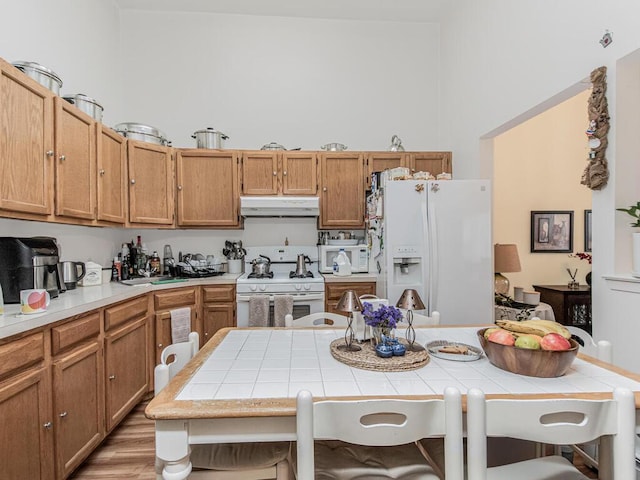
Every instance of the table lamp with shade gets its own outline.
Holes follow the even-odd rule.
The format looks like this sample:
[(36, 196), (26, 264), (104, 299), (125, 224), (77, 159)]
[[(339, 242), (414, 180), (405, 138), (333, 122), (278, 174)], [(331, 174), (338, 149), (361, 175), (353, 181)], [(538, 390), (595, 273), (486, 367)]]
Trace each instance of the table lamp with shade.
[(508, 295), (510, 287), (509, 280), (502, 274), (504, 273), (521, 272), (521, 267), (518, 252), (516, 244), (494, 244), (494, 286), (496, 294)]
[(345, 344), (337, 347), (339, 350), (348, 351), (357, 351), (362, 350), (360, 346), (354, 344), (355, 334), (352, 326), (353, 318), (353, 312), (359, 312), (363, 310), (363, 306), (357, 293), (353, 290), (345, 290), (337, 304), (336, 309), (348, 313), (348, 324), (345, 333)]
[(422, 310), (426, 308), (419, 295), (415, 289), (405, 289), (402, 294), (396, 305), (397, 308), (407, 310), (407, 320), (408, 326), (405, 335), (405, 337), (408, 343), (407, 351), (420, 351), (425, 349), (420, 345), (415, 343), (415, 331), (412, 324), (413, 320), (413, 310)]

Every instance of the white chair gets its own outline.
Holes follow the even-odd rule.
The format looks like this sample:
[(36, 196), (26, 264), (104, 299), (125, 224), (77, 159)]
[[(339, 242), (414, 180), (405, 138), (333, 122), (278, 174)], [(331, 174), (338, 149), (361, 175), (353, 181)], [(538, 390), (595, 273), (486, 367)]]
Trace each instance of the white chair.
[[(264, 480), (269, 479), (288, 480), (290, 469), (289, 457), (290, 453), (290, 442), (272, 442), (268, 443), (238, 443), (203, 445), (193, 445), (190, 458), (193, 467), (203, 470), (193, 470), (188, 479), (217, 480)], [(197, 352), (199, 348), (199, 337), (197, 332), (190, 332), (188, 341), (171, 344), (164, 349), (161, 354), (161, 363), (154, 368), (154, 376), (155, 382), (154, 389), (156, 396), (169, 382), (189, 361)], [(156, 479), (161, 480), (164, 464), (156, 457)]]
[[(463, 480), (462, 408), (460, 391), (452, 387), (447, 387), (443, 399), (418, 400), (376, 399), (354, 401), (346, 400), (313, 402), (312, 394), (305, 389), (297, 394), (297, 445), (296, 468), (298, 480), (312, 480), (316, 478), (329, 478), (337, 480), (399, 478), (404, 480), (431, 479)], [(435, 462), (418, 446), (417, 441), (430, 436), (444, 437), (444, 461), (446, 477), (435, 466)]]
[(583, 480), (589, 478), (581, 474), (565, 457), (555, 455), (531, 459), (506, 465), (487, 468), (487, 437), (508, 437), (549, 444), (578, 444), (604, 436), (611, 436), (612, 448), (612, 457), (604, 459), (601, 451), (601, 466), (607, 470), (612, 467), (614, 480), (635, 480), (634, 430), (635, 426), (635, 401), (633, 392), (628, 389), (615, 389), (613, 399), (597, 400), (573, 399), (485, 399), (484, 393), (478, 389), (470, 389), (467, 393), (467, 463), (469, 480), (552, 480)]
[(414, 327), (419, 326), (435, 326), (440, 324), (440, 314), (436, 311), (432, 311), (431, 317), (420, 314), (413, 312), (413, 319), (412, 323)]
[(580, 349), (581, 352), (605, 362), (610, 363), (612, 362), (612, 346), (610, 342), (605, 340), (602, 340), (595, 342), (591, 335), (586, 331), (580, 328), (572, 326), (566, 326), (570, 333), (581, 341), (582, 345)]
[(290, 314), (285, 315), (285, 327), (346, 327), (349, 319), (345, 316), (328, 312), (320, 312), (294, 319), (292, 315)]

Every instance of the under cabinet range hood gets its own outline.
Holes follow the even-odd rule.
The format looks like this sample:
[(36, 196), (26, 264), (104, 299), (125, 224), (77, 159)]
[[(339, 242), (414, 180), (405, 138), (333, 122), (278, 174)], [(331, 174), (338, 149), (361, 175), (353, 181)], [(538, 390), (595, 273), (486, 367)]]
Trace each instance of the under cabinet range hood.
[(244, 196), (240, 198), (240, 212), (243, 217), (317, 217), (319, 214), (319, 197), (287, 196)]

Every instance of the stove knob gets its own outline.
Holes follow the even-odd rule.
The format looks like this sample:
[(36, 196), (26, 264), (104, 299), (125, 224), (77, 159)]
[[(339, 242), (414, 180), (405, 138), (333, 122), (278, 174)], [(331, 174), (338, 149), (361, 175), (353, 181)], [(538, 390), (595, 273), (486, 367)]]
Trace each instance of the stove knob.
[(257, 290), (257, 286), (255, 285), (250, 285), (250, 289), (251, 291), (255, 291)]
[(261, 285), (259, 286), (260, 290), (261, 291), (263, 291), (263, 293), (266, 289), (267, 288), (266, 285)]
[(304, 287), (305, 290), (309, 291), (311, 286), (310, 284), (305, 284)]
[(302, 286), (301, 284), (295, 284), (295, 289), (297, 290), (301, 290)]

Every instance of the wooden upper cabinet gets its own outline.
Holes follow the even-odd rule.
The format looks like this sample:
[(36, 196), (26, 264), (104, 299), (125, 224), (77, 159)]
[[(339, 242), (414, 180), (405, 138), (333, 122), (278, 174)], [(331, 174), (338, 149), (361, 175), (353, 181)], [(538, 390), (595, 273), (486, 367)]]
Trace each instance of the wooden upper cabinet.
[(435, 177), (441, 173), (452, 173), (452, 152), (413, 152), (408, 154), (410, 157), (410, 162), (409, 166), (412, 172), (424, 171), (429, 172)]
[(244, 152), (242, 155), (242, 194), (247, 195), (278, 195), (278, 175), (279, 153), (258, 151), (256, 152)]
[(92, 220), (96, 217), (96, 188), (95, 167), (96, 163), (95, 144), (95, 122), (91, 117), (60, 97), (55, 97), (55, 215)]
[(140, 141), (128, 140), (127, 145), (129, 183), (129, 223), (164, 225), (169, 226), (173, 225), (174, 209), (174, 188), (172, 150), (168, 147)]
[(319, 229), (340, 228), (364, 228), (365, 187), (364, 182), (364, 156), (362, 152), (347, 153), (343, 152), (330, 152), (321, 154), (321, 211), (319, 222)]
[(126, 139), (115, 131), (97, 122), (96, 127), (97, 151), (97, 220), (101, 221), (124, 224), (126, 220)]
[(242, 157), (242, 195), (316, 195), (318, 182), (317, 175), (317, 168), (318, 158), (316, 152), (293, 151), (289, 152), (273, 152), (258, 151), (254, 152), (243, 152)]
[(238, 165), (238, 157), (236, 153), (229, 151), (223, 152), (200, 149), (178, 150), (176, 156), (177, 198), (177, 226), (196, 226), (239, 227), (240, 221), (238, 201), (239, 196)]
[(380, 172), (389, 169), (399, 167), (410, 167), (410, 155), (403, 152), (369, 152), (366, 156), (366, 185), (367, 189), (371, 189), (371, 174), (375, 172)]
[(53, 93), (40, 85), (0, 58), (0, 209), (44, 216), (53, 214), (53, 196), (52, 192), (54, 143), (53, 116)]

